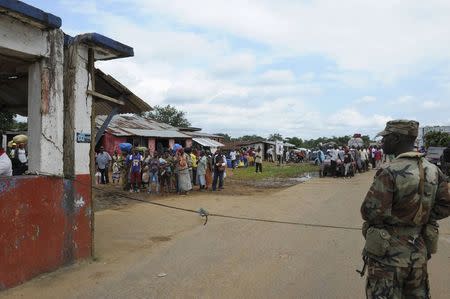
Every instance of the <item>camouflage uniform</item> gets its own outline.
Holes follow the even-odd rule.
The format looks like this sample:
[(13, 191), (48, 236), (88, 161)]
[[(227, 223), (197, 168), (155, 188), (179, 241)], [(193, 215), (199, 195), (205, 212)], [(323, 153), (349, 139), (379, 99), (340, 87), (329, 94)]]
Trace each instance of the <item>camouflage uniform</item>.
[(430, 255), (427, 251), (422, 234), (423, 226), (428, 223), (433, 223), (450, 215), (450, 197), (448, 191), (448, 186), (444, 175), (436, 166), (430, 163), (418, 152), (408, 152), (400, 155), (386, 168), (378, 170), (375, 176), (374, 181), (361, 207), (362, 216), (369, 226), (387, 229), (391, 236), (389, 248), (384, 256), (376, 256), (364, 251), (363, 255), (368, 256), (368, 275), (366, 289), (367, 298), (429, 298), (429, 291), (427, 267), (427, 261)]

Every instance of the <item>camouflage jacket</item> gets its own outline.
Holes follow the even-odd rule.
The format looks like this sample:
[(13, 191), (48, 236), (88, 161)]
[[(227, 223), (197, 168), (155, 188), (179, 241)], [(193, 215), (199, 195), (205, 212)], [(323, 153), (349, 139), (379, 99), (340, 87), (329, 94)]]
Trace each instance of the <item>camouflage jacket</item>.
[[(390, 247), (387, 254), (383, 257), (371, 257), (384, 264), (400, 267), (421, 267), (427, 261), (427, 251), (420, 231), (424, 224), (433, 223), (450, 215), (450, 198), (446, 179), (442, 172), (434, 165), (424, 159), (422, 154), (415, 152), (408, 152), (400, 155), (387, 167), (377, 171), (373, 183), (364, 200), (361, 207), (362, 218), (371, 226), (382, 227), (388, 230), (391, 234)], [(424, 175), (421, 184), (421, 173)]]

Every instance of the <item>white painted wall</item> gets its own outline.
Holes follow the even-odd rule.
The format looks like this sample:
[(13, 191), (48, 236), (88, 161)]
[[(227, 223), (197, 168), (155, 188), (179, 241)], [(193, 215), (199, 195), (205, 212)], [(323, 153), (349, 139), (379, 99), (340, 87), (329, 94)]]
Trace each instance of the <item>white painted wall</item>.
[(76, 133), (81, 132), (91, 134), (92, 96), (86, 94), (87, 89), (92, 89), (90, 76), (87, 69), (88, 57), (88, 48), (82, 44), (79, 44), (77, 50), (76, 64), (75, 87), (75, 110), (74, 122), (75, 132), (75, 174), (90, 174), (90, 143), (76, 143)]
[[(29, 141), (28, 145), (29, 157), (29, 170), (58, 175), (62, 175), (63, 171), (63, 64), (64, 57), (63, 52), (64, 35), (60, 29), (44, 31), (5, 15), (0, 18), (0, 47), (10, 55), (29, 58), (34, 57), (37, 61), (29, 67), (28, 94), (28, 131)], [(49, 82), (45, 86), (46, 92), (44, 96), (42, 92), (43, 82)]]
[(29, 170), (59, 175), (63, 175), (63, 124), (64, 120), (63, 109), (63, 54), (64, 38), (62, 30), (53, 30), (47, 34), (54, 40), (48, 44), (48, 49), (52, 48), (52, 56), (48, 58), (43, 58), (31, 65), (29, 69), (28, 92), (28, 130), (29, 142), (28, 146), (29, 158)]
[(24, 53), (35, 56), (48, 57), (50, 52), (48, 47), (47, 38), (48, 32), (26, 24), (3, 14), (0, 19), (0, 47)]

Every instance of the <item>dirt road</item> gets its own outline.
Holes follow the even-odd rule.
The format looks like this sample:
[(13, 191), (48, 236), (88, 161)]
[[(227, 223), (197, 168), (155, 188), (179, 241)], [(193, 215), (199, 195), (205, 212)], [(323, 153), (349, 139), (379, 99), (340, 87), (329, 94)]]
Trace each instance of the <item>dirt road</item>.
[[(362, 267), (360, 254), (363, 243), (361, 231), (326, 228), (319, 228), (211, 217), (207, 225), (203, 226), (200, 217), (184, 212), (166, 209), (143, 203), (116, 210), (106, 210), (96, 213), (96, 261), (81, 263), (38, 278), (14, 289), (1, 293), (0, 298), (363, 298), (364, 280), (357, 275), (354, 269)], [(311, 180), (280, 191), (239, 196), (217, 193), (208, 193), (192, 196), (167, 198), (159, 201), (164, 203), (194, 209), (202, 207), (211, 212), (232, 215), (341, 226), (359, 227), (361, 223), (359, 209), (361, 201), (371, 182), (373, 171), (348, 180), (327, 178)], [(438, 254), (433, 257), (430, 267), (433, 298), (447, 298), (450, 291), (448, 268), (450, 260), (450, 236), (441, 236)], [(450, 222), (447, 218), (440, 227), (443, 232), (450, 233)]]

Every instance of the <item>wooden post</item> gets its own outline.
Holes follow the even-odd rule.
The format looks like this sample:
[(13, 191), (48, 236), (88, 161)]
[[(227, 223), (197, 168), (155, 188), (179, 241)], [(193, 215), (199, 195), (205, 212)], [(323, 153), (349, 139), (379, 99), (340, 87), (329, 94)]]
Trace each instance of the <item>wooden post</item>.
[(75, 128), (74, 124), (75, 102), (75, 77), (76, 71), (77, 43), (70, 45), (65, 53), (64, 74), (63, 82), (64, 86), (63, 96), (64, 100), (64, 130), (63, 141), (64, 145), (63, 158), (63, 171), (64, 177), (71, 179), (75, 179), (75, 134), (74, 132)]
[[(94, 240), (95, 226), (94, 199), (92, 185), (95, 184), (95, 175), (96, 171), (95, 166), (95, 135), (96, 121), (95, 123), (96, 114), (94, 100), (92, 101), (91, 120), (91, 132), (90, 155), (90, 164), (91, 186), (91, 238), (91, 255), (94, 259), (95, 255), (95, 244)], [(91, 90), (95, 92), (95, 62), (94, 51), (91, 47), (88, 50), (88, 71), (90, 75), (90, 81)]]

